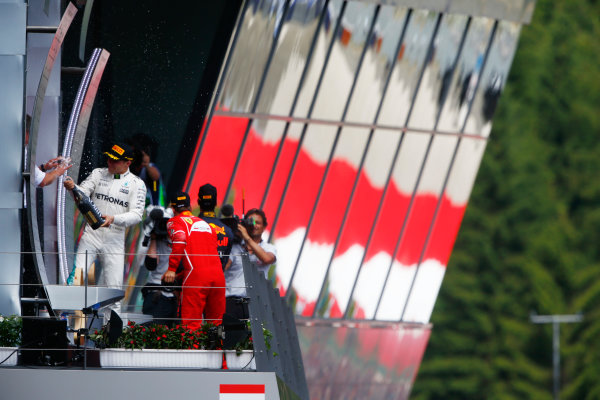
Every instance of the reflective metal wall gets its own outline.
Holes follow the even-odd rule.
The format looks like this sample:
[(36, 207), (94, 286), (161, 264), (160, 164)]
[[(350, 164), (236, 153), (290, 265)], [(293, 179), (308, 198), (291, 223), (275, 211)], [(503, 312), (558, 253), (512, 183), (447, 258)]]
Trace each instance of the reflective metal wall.
[(21, 260), (20, 252), (21, 248), (21, 209), (23, 205), (22, 158), (23, 153), (24, 109), (23, 98), (25, 87), (26, 20), (26, 5), (22, 0), (0, 1), (0, 121), (2, 141), (0, 148), (0, 167), (2, 171), (0, 175), (0, 225), (2, 229), (0, 233), (0, 262), (2, 266), (0, 277), (0, 315), (20, 314), (19, 291)]
[[(342, 392), (318, 381), (326, 375), (337, 385), (351, 381), (348, 374), (355, 366), (360, 376), (361, 363), (383, 366), (386, 373), (395, 369), (365, 350), (355, 341), (322, 341), (322, 335), (361, 335), (352, 328), (334, 329), (339, 319), (371, 324), (388, 320), (399, 335), (383, 333), (374, 340), (386, 349), (398, 348), (398, 362), (410, 365), (407, 391), (377, 393), (374, 398), (407, 398), (427, 341), (429, 321), (491, 128), (491, 122), (516, 49), (521, 24), (527, 22), (533, 9), (533, 2), (513, 2), (514, 10), (503, 1), (470, 2), (472, 12), (458, 6), (441, 7), (447, 2), (373, 1), (247, 1), (228, 57), (184, 187), (193, 197), (207, 180), (219, 188), (219, 203), (232, 203), (238, 215), (253, 207), (264, 208), (268, 219), (267, 238), (279, 248), (274, 277), (282, 295), (286, 296), (298, 316), (317, 319), (333, 331), (318, 334), (307, 328), (303, 346), (306, 365), (319, 365), (318, 358), (331, 352), (327, 362), (338, 363), (309, 378), (309, 385), (317, 398), (373, 398), (372, 387)], [(420, 351), (408, 358), (407, 324), (420, 324)], [(346, 360), (348, 352), (356, 352), (357, 363)]]
[(428, 322), (491, 127), (491, 120), (516, 48), (520, 23), (359, 1), (251, 1), (246, 4), (212, 110), (201, 137), (185, 189), (195, 195), (200, 184), (207, 180), (218, 186), (222, 202), (232, 203), (239, 215), (252, 206), (266, 209), (269, 239), (278, 246), (277, 284), (301, 316), (417, 322)]

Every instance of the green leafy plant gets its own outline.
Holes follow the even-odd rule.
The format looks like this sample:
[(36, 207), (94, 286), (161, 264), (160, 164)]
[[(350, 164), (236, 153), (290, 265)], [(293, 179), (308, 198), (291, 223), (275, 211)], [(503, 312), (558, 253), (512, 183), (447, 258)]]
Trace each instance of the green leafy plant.
[(21, 338), (22, 320), (19, 316), (4, 316), (0, 315), (0, 347), (12, 347), (19, 346), (21, 342)]
[(253, 350), (254, 346), (253, 345), (253, 339), (252, 339), (250, 323), (249, 321), (246, 321), (246, 334), (244, 338), (237, 343), (235, 344), (234, 349), (236, 351), (236, 355), (240, 355), (244, 350)]
[(100, 331), (95, 331), (89, 336), (93, 340), (98, 348), (117, 348), (140, 349), (191, 349), (212, 350), (221, 348), (221, 343), (216, 333), (217, 327), (211, 323), (205, 323), (198, 329), (191, 329), (184, 325), (178, 325), (172, 328), (165, 325), (159, 325), (157, 324), (148, 326), (142, 325), (130, 321), (118, 340), (112, 343), (108, 339), (108, 328), (105, 324)]
[[(246, 321), (248, 334), (240, 341), (235, 345), (236, 354), (240, 355), (243, 350), (254, 350), (254, 344), (251, 332), (250, 321)], [(271, 343), (273, 336), (270, 330), (266, 329), (262, 324), (263, 334), (266, 350), (271, 353)], [(276, 352), (272, 352), (273, 356), (279, 355)]]
[[(263, 325), (262, 330), (263, 328), (263, 335), (265, 343), (266, 350), (271, 353), (271, 343), (273, 336), (273, 335), (270, 330), (266, 329)], [(276, 352), (272, 352), (272, 353), (275, 358), (278, 354)]]

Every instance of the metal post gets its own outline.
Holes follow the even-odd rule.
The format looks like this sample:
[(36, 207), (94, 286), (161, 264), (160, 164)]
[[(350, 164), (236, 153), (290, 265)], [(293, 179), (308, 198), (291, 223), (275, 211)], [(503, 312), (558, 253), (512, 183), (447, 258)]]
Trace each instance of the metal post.
[(557, 400), (559, 399), (560, 373), (560, 325), (555, 319), (553, 322), (553, 389), (554, 399)]
[(538, 315), (533, 312), (530, 316), (531, 322), (535, 324), (544, 324), (553, 323), (553, 396), (554, 400), (559, 400), (560, 382), (560, 323), (578, 323), (583, 321), (583, 314), (561, 315)]

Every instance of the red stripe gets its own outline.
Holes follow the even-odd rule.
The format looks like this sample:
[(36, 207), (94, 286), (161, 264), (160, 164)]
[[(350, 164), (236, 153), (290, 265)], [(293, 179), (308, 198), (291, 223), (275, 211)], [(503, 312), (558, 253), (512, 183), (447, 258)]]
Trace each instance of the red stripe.
[(245, 384), (220, 384), (220, 393), (265, 393), (265, 385)]

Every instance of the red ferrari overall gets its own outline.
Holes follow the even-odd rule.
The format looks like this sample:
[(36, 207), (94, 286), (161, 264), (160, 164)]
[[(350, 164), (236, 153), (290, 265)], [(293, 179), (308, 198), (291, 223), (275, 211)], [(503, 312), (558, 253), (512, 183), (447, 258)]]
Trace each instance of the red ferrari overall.
[(167, 224), (168, 233), (172, 243), (172, 252), (169, 258), (169, 270), (176, 271), (182, 259), (183, 261), (183, 272), (178, 275), (182, 282), (181, 305), (181, 316), (183, 324), (195, 329), (199, 328), (202, 322), (202, 314), (209, 323), (221, 324), (223, 315), (225, 311), (225, 279), (217, 249), (217, 236), (213, 229), (203, 220), (193, 215), (187, 210), (177, 216), (170, 219)]

